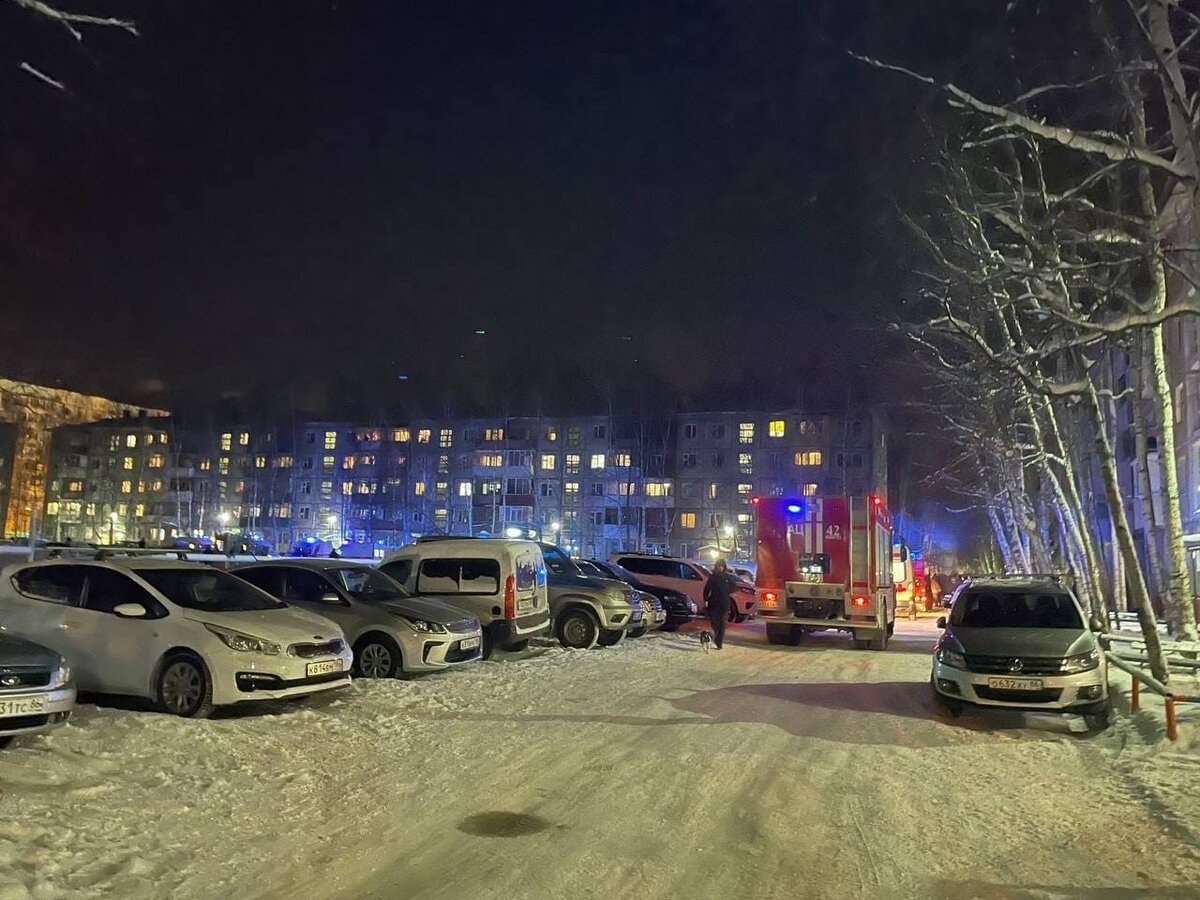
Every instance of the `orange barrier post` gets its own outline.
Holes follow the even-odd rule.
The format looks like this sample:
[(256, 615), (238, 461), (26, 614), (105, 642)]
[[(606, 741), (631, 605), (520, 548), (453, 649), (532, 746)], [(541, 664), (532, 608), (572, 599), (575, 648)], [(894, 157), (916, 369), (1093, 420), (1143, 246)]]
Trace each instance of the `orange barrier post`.
[(1134, 712), (1140, 710), (1140, 683), (1137, 677), (1132, 677), (1131, 702), (1131, 708)]
[(1166, 725), (1166, 731), (1168, 739), (1172, 741), (1177, 740), (1177, 725), (1175, 704), (1176, 700), (1175, 696), (1168, 695), (1165, 699)]

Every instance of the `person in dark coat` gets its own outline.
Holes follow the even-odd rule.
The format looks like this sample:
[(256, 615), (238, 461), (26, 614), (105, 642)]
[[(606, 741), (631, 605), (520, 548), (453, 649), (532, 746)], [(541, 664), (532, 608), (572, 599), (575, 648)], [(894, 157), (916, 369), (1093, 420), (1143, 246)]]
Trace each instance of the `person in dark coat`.
[(717, 649), (721, 649), (732, 603), (732, 596), (736, 583), (735, 577), (729, 572), (725, 559), (717, 559), (713, 567), (713, 573), (706, 583), (703, 595), (713, 632), (714, 644)]

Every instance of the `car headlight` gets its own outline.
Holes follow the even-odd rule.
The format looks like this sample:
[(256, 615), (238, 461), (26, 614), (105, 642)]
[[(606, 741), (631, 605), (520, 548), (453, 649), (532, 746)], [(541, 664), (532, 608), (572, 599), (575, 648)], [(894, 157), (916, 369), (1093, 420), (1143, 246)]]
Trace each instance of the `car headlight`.
[(52, 689), (62, 688), (70, 684), (72, 674), (69, 666), (64, 663), (60, 663), (58, 667), (52, 672), (49, 687)]
[(937, 652), (938, 661), (944, 665), (954, 668), (965, 670), (967, 668), (963, 654), (955, 651), (944, 648), (940, 648)]
[(604, 599), (605, 605), (614, 606), (627, 605), (631, 605), (625, 593), (619, 589), (616, 589), (605, 592)]
[(696, 614), (698, 611), (698, 607), (694, 600), (689, 599), (686, 601), (688, 610), (692, 614)]
[(1064, 673), (1071, 674), (1089, 671), (1097, 668), (1100, 663), (1100, 653), (1096, 649), (1089, 652), (1074, 656), (1068, 657), (1063, 660), (1062, 669)]
[(416, 619), (403, 616), (398, 616), (401, 622), (407, 625), (415, 631), (421, 633), (447, 633), (447, 628), (441, 624), (426, 620)]
[(280, 644), (264, 639), (208, 623), (205, 623), (205, 627), (231, 649), (238, 652), (255, 652), (267, 655), (279, 655), (282, 651)]

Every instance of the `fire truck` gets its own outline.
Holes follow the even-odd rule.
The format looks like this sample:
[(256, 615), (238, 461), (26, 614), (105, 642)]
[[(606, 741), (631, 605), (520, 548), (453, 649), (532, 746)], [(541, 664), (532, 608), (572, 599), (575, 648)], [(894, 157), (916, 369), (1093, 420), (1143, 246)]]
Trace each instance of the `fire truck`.
[(885, 650), (895, 625), (896, 591), (892, 568), (892, 522), (882, 498), (872, 495), (863, 497), (755, 498), (757, 571), (755, 583), (759, 613), (765, 621), (769, 643), (796, 645), (805, 631), (840, 630), (850, 633), (858, 649)]

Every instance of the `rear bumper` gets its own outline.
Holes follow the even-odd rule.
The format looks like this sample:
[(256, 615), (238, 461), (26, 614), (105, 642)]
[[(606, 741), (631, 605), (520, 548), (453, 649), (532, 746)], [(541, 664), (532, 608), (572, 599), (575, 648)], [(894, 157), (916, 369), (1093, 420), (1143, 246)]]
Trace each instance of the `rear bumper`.
[(1072, 675), (1030, 676), (1043, 684), (1042, 691), (1012, 691), (989, 687), (989, 679), (1006, 678), (998, 675), (971, 672), (953, 668), (934, 661), (932, 679), (934, 690), (943, 697), (974, 706), (1029, 711), (1075, 711), (1106, 702), (1108, 695), (1107, 671), (1103, 664), (1097, 669)]
[(522, 641), (541, 634), (548, 633), (550, 628), (550, 619), (549, 610), (540, 613), (511, 620), (497, 620), (484, 627), (491, 639), (501, 646)]

